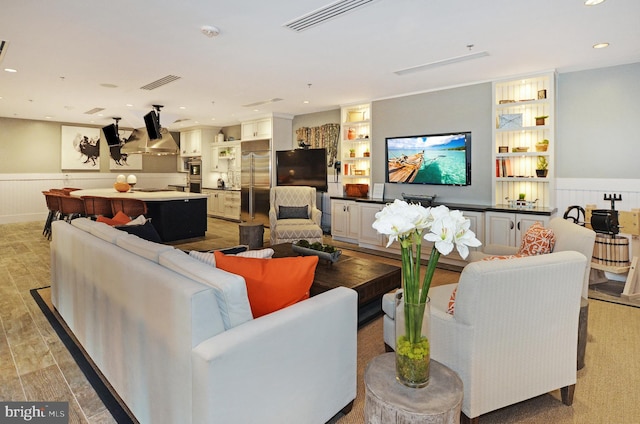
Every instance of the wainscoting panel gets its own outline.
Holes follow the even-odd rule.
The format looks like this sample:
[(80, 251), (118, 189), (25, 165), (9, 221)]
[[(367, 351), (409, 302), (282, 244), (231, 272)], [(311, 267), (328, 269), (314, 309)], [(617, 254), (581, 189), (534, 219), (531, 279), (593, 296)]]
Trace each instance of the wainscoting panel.
[[(52, 188), (74, 187), (87, 189), (111, 187), (115, 181), (117, 174), (99, 173), (57, 173), (55, 174), (0, 174), (0, 224), (45, 220), (48, 212), (42, 192)], [(186, 184), (186, 175), (179, 173), (135, 173), (138, 179), (137, 187), (156, 188), (163, 188), (171, 184)]]
[(569, 206), (578, 205), (584, 208), (589, 204), (593, 204), (602, 209), (609, 209), (612, 202), (603, 200), (604, 194), (608, 195), (617, 194), (622, 196), (622, 201), (616, 202), (615, 207), (618, 210), (628, 210), (636, 208), (640, 208), (640, 179), (559, 179), (556, 180), (556, 203), (558, 210), (558, 215), (562, 216)]

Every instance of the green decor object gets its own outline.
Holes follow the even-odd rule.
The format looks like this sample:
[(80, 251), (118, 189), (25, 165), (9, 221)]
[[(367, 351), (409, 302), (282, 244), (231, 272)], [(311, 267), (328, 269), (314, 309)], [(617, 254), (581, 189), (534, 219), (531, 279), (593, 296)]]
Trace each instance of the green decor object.
[[(399, 381), (409, 387), (425, 387), (429, 381), (430, 345), (429, 305), (428, 294), (431, 283), (440, 255), (448, 255), (455, 247), (462, 258), (467, 258), (470, 248), (482, 245), (470, 228), (470, 221), (458, 210), (451, 211), (445, 206), (441, 206), (425, 208), (419, 204), (413, 204), (397, 199), (392, 203), (387, 205), (378, 213), (372, 226), (378, 233), (388, 236), (387, 248), (396, 240), (401, 246), (403, 298), (397, 304), (396, 325), (396, 376)], [(423, 239), (434, 244), (430, 256), (424, 278), (420, 283), (421, 251)]]
[(317, 242), (311, 243), (307, 240), (300, 240), (297, 242), (292, 244), (292, 250), (304, 256), (309, 256), (313, 255), (317, 256), (321, 259), (324, 259), (334, 263), (338, 260), (342, 252), (341, 250), (335, 248), (334, 246)]

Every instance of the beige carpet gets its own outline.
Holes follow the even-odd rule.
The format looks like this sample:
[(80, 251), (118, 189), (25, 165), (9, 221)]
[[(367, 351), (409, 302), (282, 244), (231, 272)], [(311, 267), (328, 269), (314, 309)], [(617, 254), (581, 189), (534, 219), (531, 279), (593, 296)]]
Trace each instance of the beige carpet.
[[(585, 357), (585, 367), (579, 371), (573, 406), (569, 407), (561, 403), (559, 390), (481, 416), (481, 423), (552, 423), (556, 424), (581, 423), (640, 423), (640, 367), (638, 361), (640, 357), (640, 309), (590, 299), (587, 349)], [(384, 353), (382, 322), (380, 317), (358, 331), (358, 378), (357, 397), (351, 412), (334, 421), (340, 424), (360, 424), (364, 422), (364, 393), (363, 376), (366, 365), (373, 357)]]

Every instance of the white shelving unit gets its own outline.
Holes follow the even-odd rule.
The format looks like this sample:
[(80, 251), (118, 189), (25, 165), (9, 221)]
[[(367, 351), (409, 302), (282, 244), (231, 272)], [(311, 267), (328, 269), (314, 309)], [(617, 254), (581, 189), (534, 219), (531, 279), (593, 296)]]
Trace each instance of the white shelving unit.
[[(507, 200), (517, 200), (522, 193), (527, 201), (537, 200), (535, 207), (554, 207), (554, 183), (555, 117), (555, 72), (547, 73), (493, 82), (493, 134), (494, 146), (492, 158), (495, 168), (493, 175), (493, 203), (497, 205), (508, 204)], [(536, 171), (537, 164), (540, 157), (544, 157), (548, 164), (546, 177), (538, 177)], [(543, 140), (549, 140), (547, 151), (536, 151), (536, 144)], [(536, 125), (536, 117), (546, 116), (544, 125)]]
[(348, 184), (368, 184), (370, 193), (372, 189), (371, 180), (371, 103), (345, 106), (341, 108), (341, 155), (340, 159), (342, 166), (341, 172), (343, 185)]

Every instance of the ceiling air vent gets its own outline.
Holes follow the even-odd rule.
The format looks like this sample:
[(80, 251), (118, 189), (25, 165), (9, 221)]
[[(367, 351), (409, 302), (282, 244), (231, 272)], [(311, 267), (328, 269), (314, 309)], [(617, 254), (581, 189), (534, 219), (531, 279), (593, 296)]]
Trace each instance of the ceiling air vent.
[(379, 0), (339, 0), (337, 1), (283, 24), (284, 26), (297, 32), (300, 32), (352, 11), (358, 8)]
[(181, 78), (181, 77), (173, 75), (168, 75), (155, 81), (140, 87), (140, 89), (147, 90), (152, 90), (165, 85)]
[(272, 99), (261, 101), (256, 102), (254, 103), (242, 105), (242, 107), (255, 107), (261, 105), (273, 103), (284, 100), (280, 98), (272, 98)]
[(106, 108), (101, 108), (98, 107), (94, 108), (83, 113), (86, 114), (91, 115), (102, 111)]

